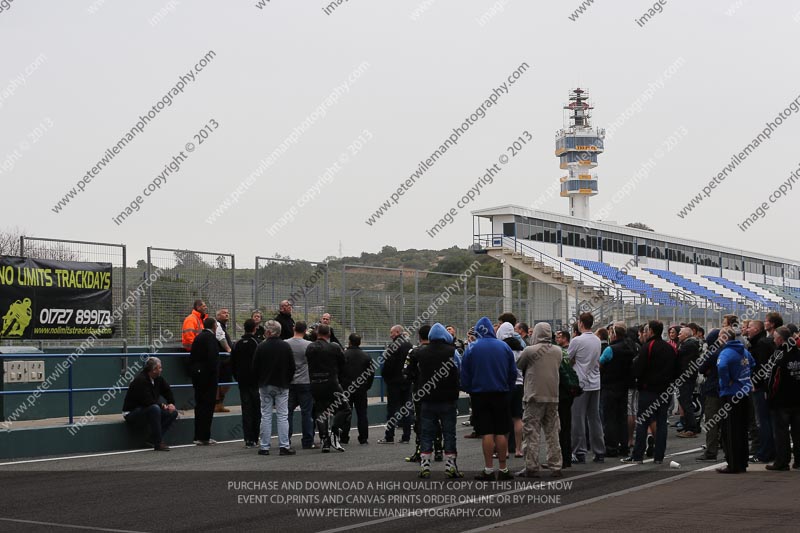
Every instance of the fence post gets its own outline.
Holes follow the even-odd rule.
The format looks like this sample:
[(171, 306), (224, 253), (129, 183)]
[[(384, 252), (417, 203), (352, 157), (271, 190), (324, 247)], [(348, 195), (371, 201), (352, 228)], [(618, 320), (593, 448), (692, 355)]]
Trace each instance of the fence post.
[[(153, 292), (152, 287), (147, 291), (148, 303), (147, 338), (148, 345), (152, 345), (153, 341), (152, 336), (152, 324)], [(150, 278), (152, 269), (152, 255), (151, 257), (152, 248), (147, 246), (147, 277)]]
[(475, 276), (475, 292), (476, 312), (476, 316), (480, 317), (483, 315), (480, 313), (479, 298), (479, 276)]
[(69, 408), (68, 406), (69, 414), (69, 425), (74, 425), (74, 409), (73, 386), (73, 363), (68, 356), (67, 360), (69, 364), (68, 369), (68, 387), (69, 389), (68, 398)]
[[(127, 266), (126, 245), (122, 244), (122, 291), (121, 297), (122, 301), (125, 301), (127, 294)], [(122, 306), (122, 334), (121, 334), (124, 344), (127, 339), (127, 305)], [(112, 292), (112, 303), (113, 301), (113, 290)], [(149, 287), (147, 292), (150, 292)]]
[[(414, 314), (415, 320), (419, 315), (419, 289), (418, 285), (419, 279), (419, 270), (415, 270), (414, 277)], [(400, 323), (402, 324), (402, 320)]]
[(230, 313), (230, 319), (233, 325), (232, 336), (231, 334), (232, 339), (236, 339), (238, 336), (236, 333), (237, 328), (236, 319), (236, 302), (235, 265), (235, 255), (231, 253), (231, 275), (232, 303)]
[(469, 324), (470, 322), (468, 312), (468, 283), (466, 278), (463, 283), (464, 305), (464, 338), (467, 338), (467, 333), (470, 328)]
[(327, 310), (328, 306), (328, 298), (329, 294), (328, 293), (329, 289), (328, 270), (328, 264), (327, 260), (324, 264), (323, 277), (323, 308)]
[(254, 309), (260, 309), (259, 304), (259, 297), (258, 299), (260, 282), (259, 270), (259, 258), (257, 255), (255, 258), (255, 265), (254, 288)]
[(343, 326), (346, 322), (346, 265), (342, 265), (342, 286), (340, 299), (341, 301), (341, 319)]

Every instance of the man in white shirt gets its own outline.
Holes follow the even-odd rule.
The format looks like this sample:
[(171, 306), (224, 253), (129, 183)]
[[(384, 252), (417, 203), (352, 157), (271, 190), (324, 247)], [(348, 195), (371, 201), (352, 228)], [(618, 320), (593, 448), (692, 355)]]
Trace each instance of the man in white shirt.
[(594, 319), (592, 313), (582, 313), (579, 317), (578, 329), (581, 334), (573, 338), (569, 345), (568, 353), (580, 382), (583, 394), (574, 399), (571, 412), (572, 416), (571, 432), (573, 452), (574, 457), (573, 462), (584, 463), (586, 454), (588, 450), (587, 445), (586, 427), (588, 421), (589, 431), (589, 441), (594, 455), (594, 462), (604, 463), (605, 448), (603, 432), (599, 408), (600, 386), (600, 375), (599, 360), (601, 353), (601, 340), (591, 332)]

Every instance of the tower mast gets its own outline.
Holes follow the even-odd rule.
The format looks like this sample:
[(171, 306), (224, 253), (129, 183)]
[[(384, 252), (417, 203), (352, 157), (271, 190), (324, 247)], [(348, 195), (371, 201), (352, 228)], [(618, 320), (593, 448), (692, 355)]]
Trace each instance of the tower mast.
[(591, 111), (594, 107), (588, 104), (588, 93), (579, 87), (569, 92), (569, 102), (564, 107), (565, 113), (564, 128), (557, 132), (555, 154), (560, 160), (560, 168), (568, 171), (567, 175), (560, 178), (561, 186), (560, 196), (569, 198), (571, 216), (586, 219), (590, 218), (589, 198), (598, 193), (597, 175), (591, 171), (597, 166), (597, 156), (604, 151), (605, 129), (591, 127)]

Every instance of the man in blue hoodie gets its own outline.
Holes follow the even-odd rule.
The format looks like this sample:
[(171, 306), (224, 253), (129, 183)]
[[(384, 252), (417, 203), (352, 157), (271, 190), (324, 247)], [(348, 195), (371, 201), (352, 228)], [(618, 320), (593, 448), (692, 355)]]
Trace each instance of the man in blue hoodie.
[(745, 473), (748, 465), (748, 429), (750, 402), (749, 396), (752, 391), (751, 371), (755, 366), (755, 361), (740, 340), (736, 339), (736, 333), (733, 327), (723, 327), (719, 335), (727, 341), (720, 352), (717, 363), (722, 410), (724, 421), (722, 427), (722, 438), (725, 444), (727, 466), (716, 470), (720, 473)]
[(498, 479), (513, 479), (513, 474), (507, 469), (506, 460), (508, 445), (507, 435), (511, 429), (511, 417), (509, 395), (517, 380), (517, 369), (512, 350), (506, 343), (497, 339), (492, 322), (488, 317), (482, 317), (474, 328), (476, 340), (468, 346), (463, 357), (460, 374), (462, 389), (470, 394), (473, 414), (473, 423), (476, 434), (482, 436), (482, 446), (485, 462), (485, 469), (475, 478), (481, 480), (494, 480), (493, 451), (497, 451), (499, 462)]

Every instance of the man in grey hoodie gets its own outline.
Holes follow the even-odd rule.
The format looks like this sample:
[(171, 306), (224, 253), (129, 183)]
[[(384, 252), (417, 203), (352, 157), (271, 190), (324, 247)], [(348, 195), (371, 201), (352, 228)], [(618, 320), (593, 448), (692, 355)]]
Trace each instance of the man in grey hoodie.
[(553, 477), (561, 477), (562, 460), (559, 439), (560, 423), (558, 413), (559, 391), (559, 368), (562, 357), (561, 349), (551, 343), (552, 337), (551, 327), (548, 323), (542, 322), (535, 325), (533, 332), (533, 345), (526, 348), (522, 353), (517, 364), (524, 376), (524, 386), (523, 403), (524, 407), (523, 424), (523, 434), (525, 454), (525, 468), (516, 474), (521, 477), (537, 477), (539, 468), (540, 434), (544, 430), (547, 453), (547, 464)]

